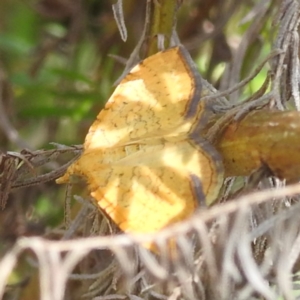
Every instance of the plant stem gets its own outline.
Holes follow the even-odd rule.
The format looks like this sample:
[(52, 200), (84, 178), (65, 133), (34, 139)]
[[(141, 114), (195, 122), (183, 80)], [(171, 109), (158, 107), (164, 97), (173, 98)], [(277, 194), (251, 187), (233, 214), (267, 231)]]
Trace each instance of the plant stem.
[(162, 38), (163, 40), (163, 46), (165, 49), (169, 47), (172, 34), (174, 28), (176, 23), (176, 16), (178, 5), (178, 0), (155, 0), (152, 5), (150, 22), (149, 35), (149, 41), (147, 53), (147, 57), (161, 50), (159, 46), (159, 39)]

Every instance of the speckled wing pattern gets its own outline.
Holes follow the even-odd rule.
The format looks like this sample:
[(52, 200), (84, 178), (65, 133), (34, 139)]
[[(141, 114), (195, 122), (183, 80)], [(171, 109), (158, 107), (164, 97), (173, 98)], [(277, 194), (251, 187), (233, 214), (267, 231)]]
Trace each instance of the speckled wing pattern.
[(85, 141), (83, 154), (57, 182), (62, 183), (69, 181), (70, 175), (79, 175), (85, 178), (92, 196), (103, 211), (125, 232), (138, 233), (154, 232), (172, 223), (185, 219), (192, 214), (199, 205), (210, 204), (217, 195), (222, 182), (222, 165), (220, 156), (212, 146), (193, 131), (205, 119), (204, 115), (208, 109), (203, 101), (201, 103), (201, 80), (187, 51), (180, 46), (156, 54), (146, 59), (132, 69), (116, 89), (90, 129)]

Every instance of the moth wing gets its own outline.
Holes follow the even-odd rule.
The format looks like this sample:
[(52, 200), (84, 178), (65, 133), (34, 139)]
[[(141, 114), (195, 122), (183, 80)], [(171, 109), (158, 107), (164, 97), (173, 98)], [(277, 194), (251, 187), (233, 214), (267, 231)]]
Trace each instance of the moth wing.
[(142, 145), (139, 150), (113, 163), (104, 165), (97, 159), (98, 153), (97, 151), (84, 154), (77, 163), (78, 169), (87, 180), (91, 194), (98, 204), (122, 230), (134, 233), (154, 232), (172, 223), (185, 219), (192, 214), (199, 205), (205, 203), (207, 195), (215, 198), (221, 183), (219, 173), (211, 155), (204, 151), (195, 143), (185, 140), (175, 140), (149, 145)]
[(199, 102), (201, 90), (201, 79), (188, 52), (182, 47), (175, 47), (156, 54), (147, 58), (131, 70), (131, 71), (120, 83), (91, 127), (85, 141), (85, 149), (104, 148), (112, 147), (120, 145), (146, 137), (151, 137), (163, 132), (168, 132), (182, 126), (181, 131), (189, 131), (195, 118), (200, 119), (204, 109), (205, 103)]

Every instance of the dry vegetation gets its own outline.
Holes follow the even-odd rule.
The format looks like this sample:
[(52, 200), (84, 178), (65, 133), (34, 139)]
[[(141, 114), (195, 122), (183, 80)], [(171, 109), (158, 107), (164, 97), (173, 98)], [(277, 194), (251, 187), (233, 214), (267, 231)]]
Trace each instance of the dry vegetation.
[[(139, 59), (136, 46), (143, 42), (139, 57), (145, 57), (154, 49), (149, 35), (143, 36), (147, 2), (148, 10), (165, 1), (123, 0), (123, 10), (117, 9), (117, 23), (114, 17), (111, 1), (43, 0), (33, 1), (2, 0), (0, 5), (0, 195), (2, 210), (0, 214), (0, 249), (2, 258), (0, 262), (0, 294), (3, 299), (37, 299), (50, 300), (73, 299), (296, 299), (299, 294), (299, 203), (300, 185), (288, 185), (260, 169), (246, 177), (227, 178), (217, 204), (207, 210), (198, 212), (190, 219), (151, 236), (130, 237), (119, 233), (118, 229), (89, 202), (84, 186), (77, 185), (72, 190), (56, 185), (54, 181), (81, 151), (81, 146), (62, 146), (81, 144), (89, 126), (113, 90), (113, 82), (119, 78), (126, 62), (127, 69)], [(299, 110), (299, 4), (297, 0), (204, 0), (175, 1), (182, 4), (178, 12), (177, 34), (181, 42), (191, 53), (198, 65), (202, 76), (222, 93), (215, 92), (211, 99), (223, 116), (208, 134), (215, 133), (224, 120), (263, 106), (280, 110)], [(149, 241), (156, 242), (160, 255), (149, 252), (139, 245)], [(166, 244), (168, 239), (176, 236), (176, 254), (170, 256)], [(148, 33), (153, 30), (150, 14)], [(126, 36), (124, 19), (128, 36), (125, 44), (121, 38)], [(263, 69), (258, 72), (257, 67), (264, 61)], [(237, 109), (236, 104), (243, 102)]]

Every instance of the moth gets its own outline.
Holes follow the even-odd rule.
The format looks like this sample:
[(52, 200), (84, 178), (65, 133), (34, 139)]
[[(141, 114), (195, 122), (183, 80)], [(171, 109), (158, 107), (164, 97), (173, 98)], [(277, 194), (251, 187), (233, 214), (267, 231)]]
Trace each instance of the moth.
[(56, 183), (67, 183), (73, 175), (82, 176), (86, 180), (89, 191), (97, 206), (107, 214), (123, 231), (133, 233), (152, 233), (174, 223), (188, 218), (199, 207), (211, 204), (217, 196), (223, 180), (223, 169), (221, 157), (212, 145), (201, 137), (201, 128), (207, 123), (207, 116), (210, 112), (210, 106), (200, 98), (203, 94), (202, 79), (186, 49), (182, 45), (158, 53), (145, 59), (132, 69), (118, 86), (90, 128), (85, 140), (83, 153), (79, 159), (70, 166), (64, 176), (58, 179)]

